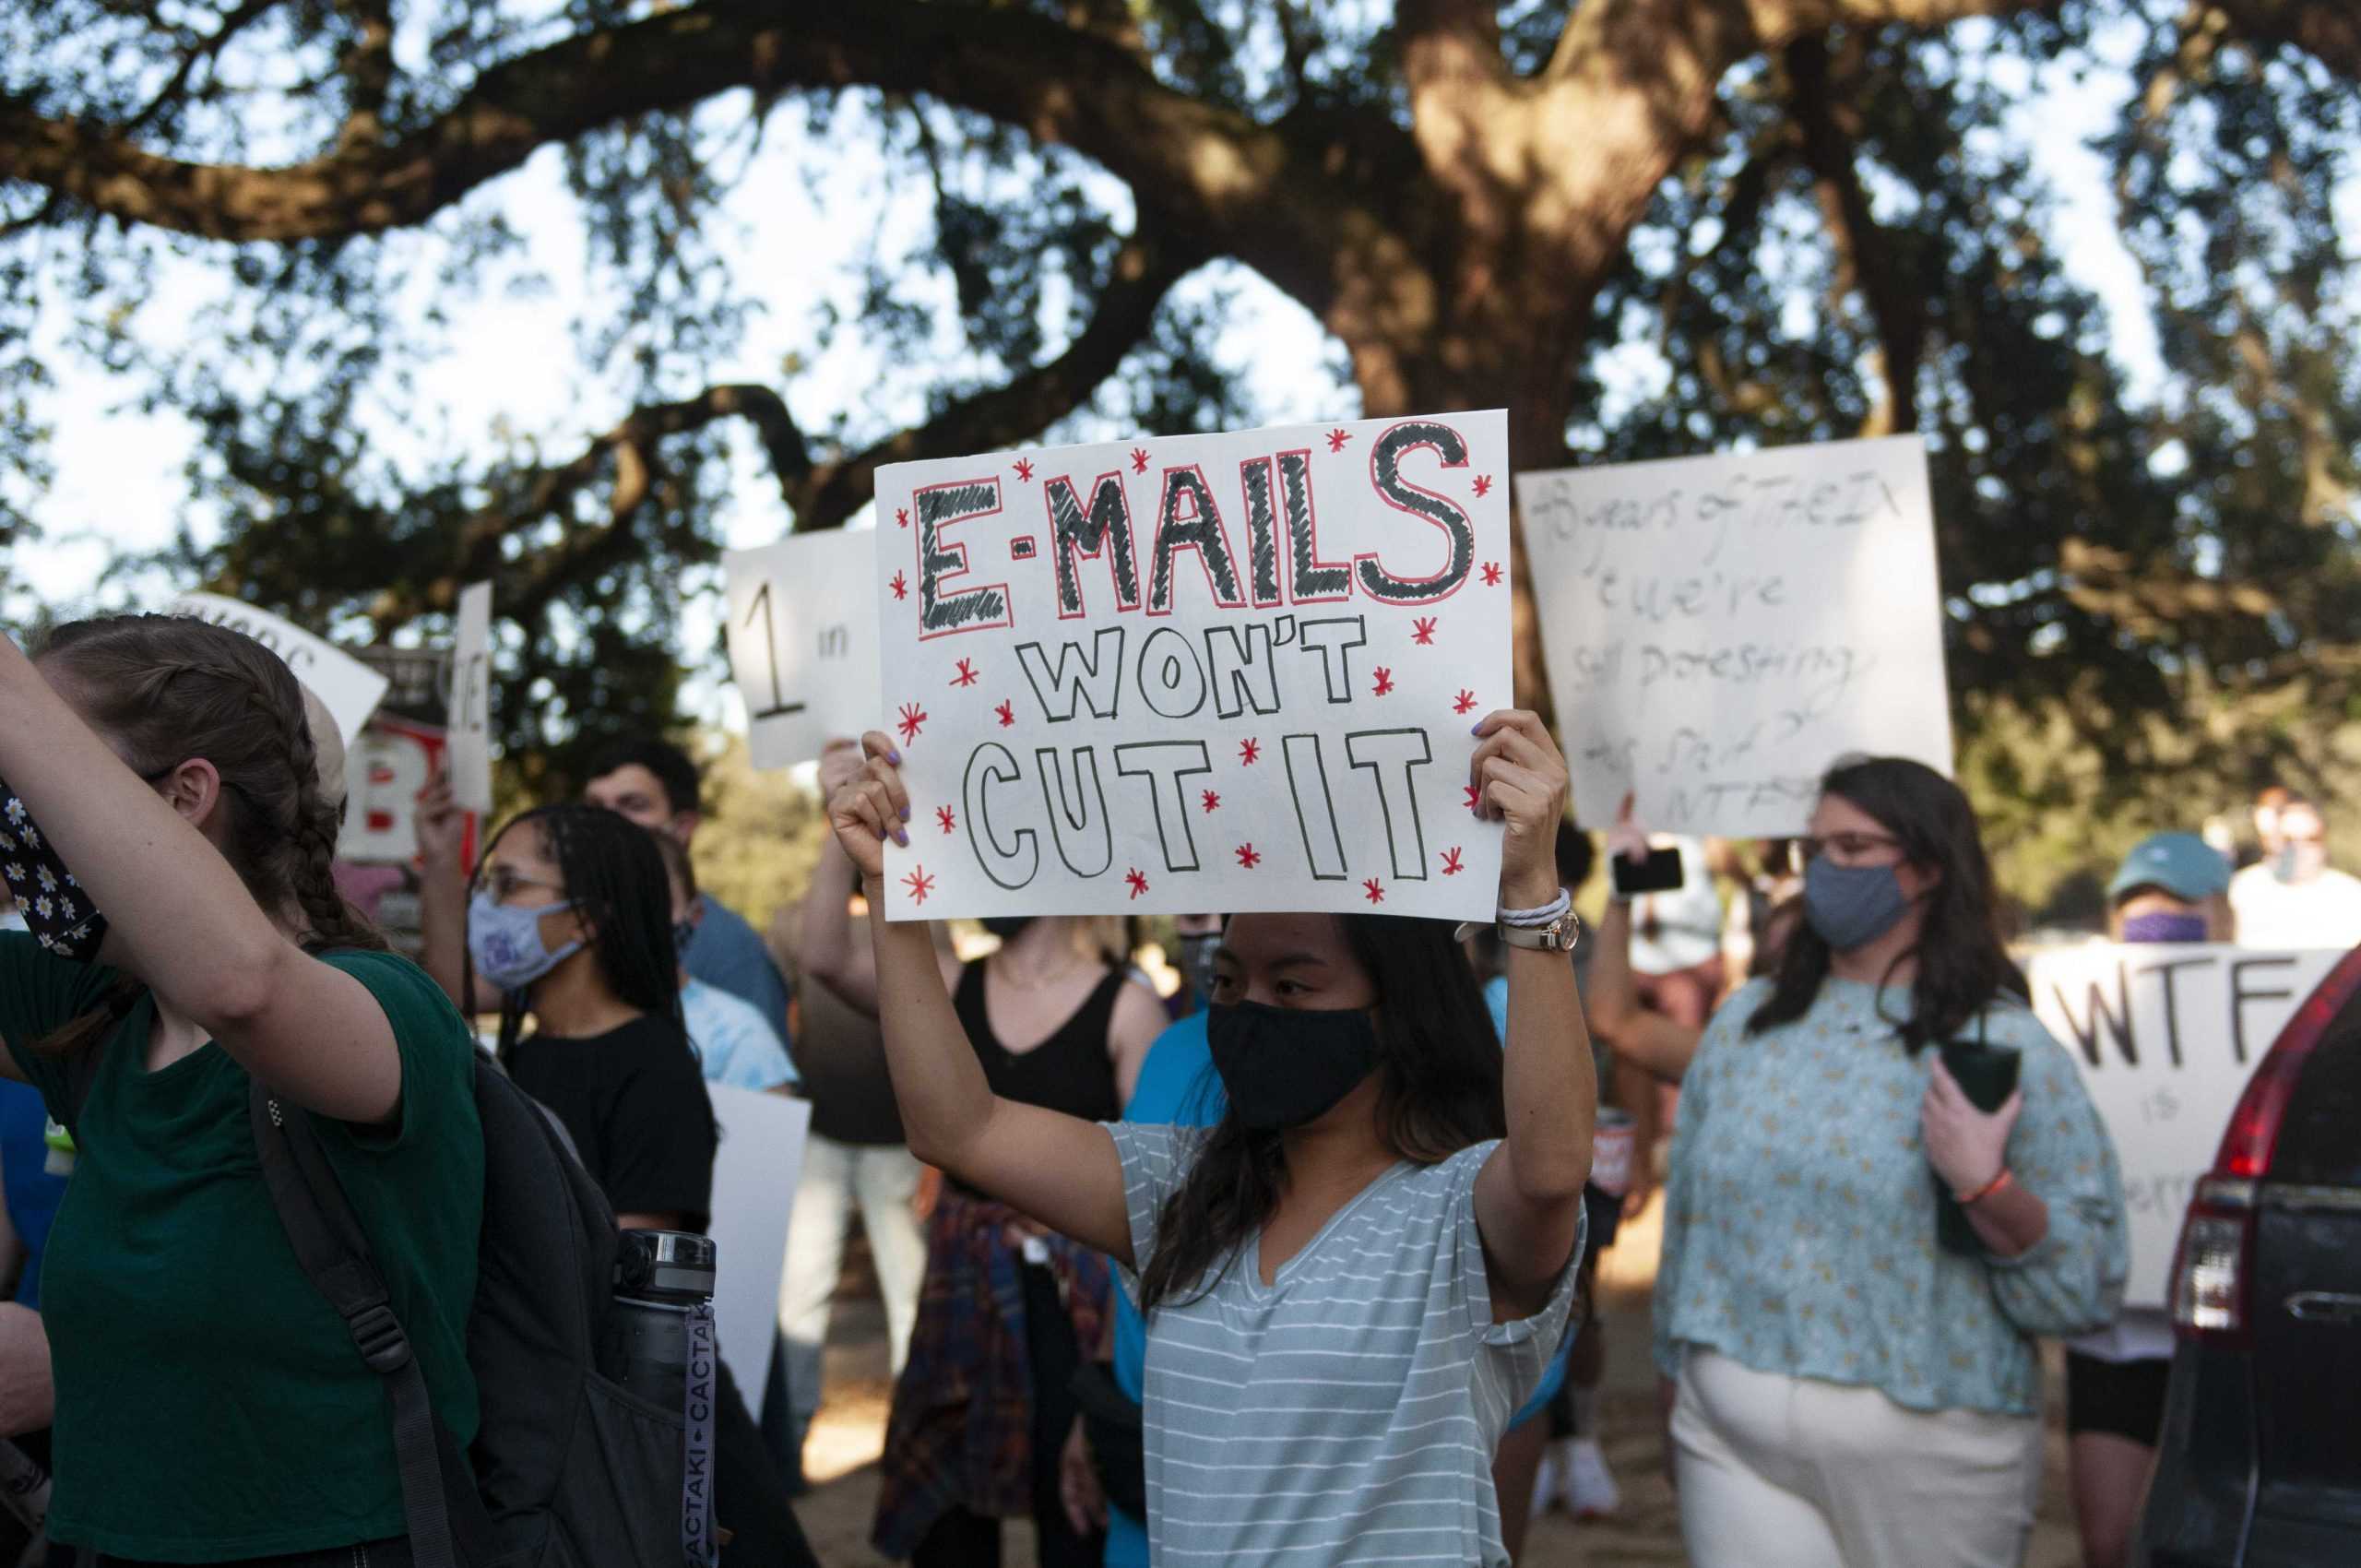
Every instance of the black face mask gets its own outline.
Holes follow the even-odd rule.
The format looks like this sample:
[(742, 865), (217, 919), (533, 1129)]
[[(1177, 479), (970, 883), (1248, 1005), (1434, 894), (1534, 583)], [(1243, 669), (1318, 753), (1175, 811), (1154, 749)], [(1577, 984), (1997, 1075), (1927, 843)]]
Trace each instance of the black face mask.
[(1296, 1010), (1247, 1002), (1208, 1008), (1208, 1040), (1213, 1063), (1226, 1088), (1231, 1111), (1249, 1130), (1272, 1131), (1299, 1127), (1323, 1115), (1367, 1078), (1377, 1065), (1381, 1048), (1370, 1015), (1362, 1009)]
[(5, 881), (30, 932), (45, 950), (65, 958), (87, 963), (97, 956), (108, 927), (15, 792), (0, 780), (0, 879)]
[(979, 922), (987, 932), (1004, 942), (1012, 940), (1032, 924), (1036, 917), (1000, 916), (983, 918)]

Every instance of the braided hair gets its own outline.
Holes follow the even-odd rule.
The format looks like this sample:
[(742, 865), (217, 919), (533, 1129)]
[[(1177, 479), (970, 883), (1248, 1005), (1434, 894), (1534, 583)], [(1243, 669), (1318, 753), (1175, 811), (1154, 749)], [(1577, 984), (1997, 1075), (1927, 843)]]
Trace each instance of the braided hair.
[[(678, 951), (673, 933), (670, 880), (654, 834), (615, 813), (574, 802), (531, 809), (511, 819), (486, 844), (485, 855), (519, 825), (534, 824), (583, 924), (586, 942), (611, 992), (626, 1006), (669, 1022), (689, 1050), (681, 1003)], [(504, 996), (496, 1055), (504, 1063), (520, 1037), (528, 999), (522, 992)], [(473, 993), (472, 956), (469, 953), (464, 995)]]
[[(153, 778), (194, 757), (210, 762), (219, 777), (227, 827), (224, 853), (259, 906), (273, 918), (292, 913), (309, 950), (386, 948), (383, 935), (343, 898), (333, 879), (333, 863), (341, 821), (340, 805), (323, 790), (301, 685), (281, 659), (243, 633), (191, 617), (150, 614), (106, 617), (65, 624), (51, 634), (38, 657), (43, 670), (70, 690), (83, 716), (121, 751), (135, 773)], [(44, 1051), (68, 1052), (98, 1043), (131, 1010), (144, 988), (126, 980), (99, 1007), (40, 1043)]]

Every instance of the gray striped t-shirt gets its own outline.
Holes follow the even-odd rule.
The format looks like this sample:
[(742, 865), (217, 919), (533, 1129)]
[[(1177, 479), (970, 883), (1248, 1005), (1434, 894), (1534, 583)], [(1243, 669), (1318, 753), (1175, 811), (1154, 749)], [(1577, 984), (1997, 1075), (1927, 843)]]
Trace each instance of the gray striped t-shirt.
[[(1144, 1436), (1152, 1560), (1161, 1568), (1399, 1563), (1507, 1564), (1489, 1465), (1510, 1415), (1536, 1389), (1566, 1326), (1582, 1237), (1546, 1307), (1529, 1319), (1495, 1324), (1473, 1197), (1476, 1174), (1496, 1144), (1486, 1142), (1430, 1168), (1398, 1164), (1349, 1203), (1264, 1288), (1251, 1242), (1202, 1298), (1167, 1302), (1147, 1320)], [(1181, 1182), (1204, 1134), (1193, 1128), (1108, 1123), (1123, 1168), (1134, 1256), (1149, 1257), (1163, 1201)]]

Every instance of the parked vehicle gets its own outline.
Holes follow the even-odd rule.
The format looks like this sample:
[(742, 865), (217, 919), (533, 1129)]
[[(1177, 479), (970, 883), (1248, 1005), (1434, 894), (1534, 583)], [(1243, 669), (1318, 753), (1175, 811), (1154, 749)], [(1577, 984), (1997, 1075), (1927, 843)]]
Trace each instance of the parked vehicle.
[(2316, 1568), (2361, 1563), (2361, 950), (2334, 968), (2273, 1042), (2237, 1104), (2211, 1173), (2197, 1185), (2181, 1235), (2171, 1284), (2177, 1343), (2160, 1453), (2132, 1561), (2148, 1568)]

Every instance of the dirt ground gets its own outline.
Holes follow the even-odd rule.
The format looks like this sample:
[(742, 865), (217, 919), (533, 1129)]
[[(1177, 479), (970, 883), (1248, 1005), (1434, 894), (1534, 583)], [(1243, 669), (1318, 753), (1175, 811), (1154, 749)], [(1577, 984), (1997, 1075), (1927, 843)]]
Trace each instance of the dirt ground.
[[(1608, 1342), (1608, 1372), (1603, 1401), (1605, 1451), (1623, 1495), (1623, 1508), (1614, 1518), (1580, 1522), (1555, 1513), (1536, 1523), (1520, 1562), (1528, 1568), (1673, 1568), (1685, 1563), (1672, 1492), (1664, 1479), (1647, 1350), (1649, 1305), (1658, 1230), (1654, 1205), (1602, 1258), (1602, 1327)], [(865, 1568), (883, 1562), (867, 1542), (876, 1491), (874, 1463), (880, 1450), (890, 1392), (882, 1311), (873, 1298), (839, 1301), (826, 1357), (824, 1401), (806, 1451), (806, 1470), (814, 1486), (797, 1509), (821, 1562), (828, 1568)], [(2026, 1568), (2077, 1568), (2079, 1563), (2067, 1487), (2058, 1369), (2052, 1360), (2049, 1445), (2041, 1511)], [(1007, 1527), (1004, 1568), (1033, 1568), (1030, 1525), (1013, 1521)]]

